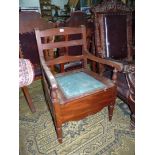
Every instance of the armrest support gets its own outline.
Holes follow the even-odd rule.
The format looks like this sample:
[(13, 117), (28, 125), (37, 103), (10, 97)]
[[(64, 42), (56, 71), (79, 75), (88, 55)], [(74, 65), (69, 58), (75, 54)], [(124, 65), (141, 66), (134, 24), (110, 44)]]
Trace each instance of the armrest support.
[(50, 70), (46, 64), (46, 63), (43, 57), (40, 57), (41, 65), (43, 70), (50, 85), (50, 88), (53, 90), (57, 89), (58, 87), (57, 88), (57, 83), (53, 75)]

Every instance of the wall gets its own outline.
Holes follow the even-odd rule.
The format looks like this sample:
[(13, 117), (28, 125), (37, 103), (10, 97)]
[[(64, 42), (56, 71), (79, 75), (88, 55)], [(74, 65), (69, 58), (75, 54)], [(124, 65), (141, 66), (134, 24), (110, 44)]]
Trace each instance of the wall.
[(19, 0), (19, 6), (22, 7), (26, 8), (31, 7), (40, 7), (40, 5), (39, 0)]
[[(19, 7), (24, 8), (32, 8), (33, 7), (38, 8), (38, 9), (40, 13), (40, 5), (39, 0), (19, 0)], [(60, 7), (60, 9), (64, 9), (64, 5), (67, 4), (68, 0), (51, 0), (51, 4), (56, 5)]]

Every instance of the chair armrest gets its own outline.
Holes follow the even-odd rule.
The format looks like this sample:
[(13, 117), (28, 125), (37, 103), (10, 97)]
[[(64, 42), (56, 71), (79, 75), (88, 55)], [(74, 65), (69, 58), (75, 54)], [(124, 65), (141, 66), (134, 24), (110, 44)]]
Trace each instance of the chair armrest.
[(52, 74), (50, 70), (46, 64), (46, 63), (43, 57), (40, 57), (40, 60), (43, 71), (47, 79), (51, 89), (53, 90), (58, 88), (57, 85), (57, 83), (55, 79), (53, 74)]
[(108, 65), (115, 68), (116, 69), (118, 70), (116, 71), (122, 71), (123, 69), (123, 64), (121, 64), (121, 63), (110, 60), (105, 59), (101, 58), (95, 56), (90, 53), (86, 52), (87, 54), (86, 55), (87, 59), (89, 59), (99, 63)]

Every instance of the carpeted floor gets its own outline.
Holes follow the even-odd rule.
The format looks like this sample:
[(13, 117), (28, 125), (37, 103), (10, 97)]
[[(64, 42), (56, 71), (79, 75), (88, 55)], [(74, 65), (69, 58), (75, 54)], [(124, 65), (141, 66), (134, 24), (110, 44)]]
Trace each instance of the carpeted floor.
[(108, 121), (107, 107), (100, 112), (96, 114), (79, 121), (66, 123), (63, 126), (63, 143), (59, 144), (57, 140), (56, 135), (51, 116), (49, 112), (45, 102), (40, 80), (33, 82), (33, 84), (29, 86), (29, 89), (35, 106), (37, 111), (36, 113), (32, 114), (23, 95), (20, 90), (20, 100), (19, 119), (19, 140), (20, 144), (19, 145), (20, 155), (135, 155), (135, 149), (134, 130), (130, 130), (130, 120), (129, 116), (130, 112), (125, 104), (121, 100), (117, 99), (117, 103), (114, 112), (113, 118), (111, 122)]

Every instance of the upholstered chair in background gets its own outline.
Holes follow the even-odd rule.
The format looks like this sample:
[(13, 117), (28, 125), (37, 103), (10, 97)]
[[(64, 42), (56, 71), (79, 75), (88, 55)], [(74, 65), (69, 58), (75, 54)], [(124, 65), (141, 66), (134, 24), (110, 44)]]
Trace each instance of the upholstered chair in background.
[(34, 78), (34, 72), (32, 64), (30, 61), (31, 60), (19, 58), (19, 86), (22, 90), (27, 101), (31, 111), (34, 112), (36, 111), (34, 105), (33, 105), (31, 97), (29, 93), (28, 88), (27, 86), (31, 84), (33, 82)]

